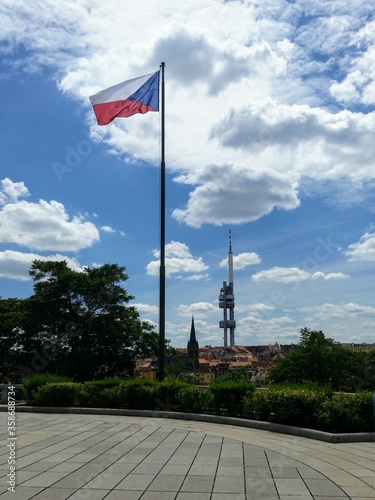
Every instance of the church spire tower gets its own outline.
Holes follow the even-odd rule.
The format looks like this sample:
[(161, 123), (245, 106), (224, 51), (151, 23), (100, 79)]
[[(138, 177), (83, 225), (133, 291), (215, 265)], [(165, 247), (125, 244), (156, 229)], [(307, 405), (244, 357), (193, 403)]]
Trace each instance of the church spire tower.
[(194, 316), (192, 316), (191, 329), (190, 334), (190, 338), (187, 345), (188, 366), (194, 370), (199, 370), (199, 345), (196, 337), (194, 320)]

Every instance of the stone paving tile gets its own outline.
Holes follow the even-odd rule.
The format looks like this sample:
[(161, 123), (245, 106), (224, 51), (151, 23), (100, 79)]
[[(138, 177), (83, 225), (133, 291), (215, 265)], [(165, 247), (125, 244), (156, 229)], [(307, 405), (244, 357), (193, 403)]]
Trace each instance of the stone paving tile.
[(91, 479), (87, 484), (83, 486), (83, 489), (106, 489), (111, 490), (124, 479), (124, 474), (118, 474), (103, 472)]
[(190, 465), (188, 464), (166, 464), (160, 471), (160, 475), (166, 475), (164, 474), (171, 475), (186, 475), (190, 469)]
[(243, 465), (243, 459), (242, 455), (233, 457), (220, 456), (220, 462), (219, 460), (220, 465), (225, 466), (238, 466), (242, 467)]
[[(64, 500), (68, 498), (78, 490), (72, 489), (63, 489), (55, 488), (53, 491), (53, 500)], [(45, 490), (36, 495), (33, 499), (38, 500), (51, 500), (51, 490), (49, 489), (45, 489)]]
[[(38, 493), (44, 489), (40, 487), (31, 487), (17, 486), (16, 489), (16, 493), (9, 491), (7, 491), (1, 494), (1, 499), (4, 500), (15, 500), (15, 498), (18, 500), (28, 500), (34, 496)], [(14, 496), (17, 495), (16, 497)]]
[(221, 476), (238, 477), (243, 477), (244, 475), (243, 467), (228, 466), (224, 466), (219, 464), (216, 473), (217, 476)]
[[(207, 465), (208, 459), (207, 461), (207, 457), (204, 457), (197, 455), (194, 458), (193, 456), (194, 464), (195, 465)], [(218, 463), (219, 459), (218, 455), (214, 457), (211, 457), (213, 458), (209, 460), (210, 465), (215, 465)]]
[(213, 492), (216, 493), (244, 493), (244, 483), (241, 478), (221, 477), (216, 476), (215, 478)]
[(187, 476), (184, 481), (181, 488), (180, 492), (200, 492), (202, 493), (207, 492), (211, 492), (213, 485), (214, 481), (214, 477), (204, 476)]
[(182, 464), (187, 464), (191, 465), (193, 462), (195, 463), (194, 457), (189, 456), (189, 457), (181, 455), (178, 456), (174, 455), (169, 459), (168, 464)]
[(158, 474), (163, 467), (164, 467), (163, 463), (142, 463), (133, 468), (132, 471), (133, 473), (138, 474)]
[(324, 475), (317, 471), (313, 469), (304, 467), (300, 467), (296, 469), (300, 475), (303, 479), (324, 479), (325, 477)]
[[(247, 494), (246, 496), (246, 500), (279, 500), (280, 497), (277, 495), (271, 495), (251, 494)], [(282, 498), (286, 498), (289, 500), (297, 500), (297, 497), (291, 497), (287, 496), (289, 497), (284, 497)], [(304, 498), (300, 499), (302, 498), (298, 497), (298, 500), (304, 500)], [(311, 500), (312, 497), (308, 497), (309, 499), (310, 500)]]
[(49, 471), (50, 472), (64, 472), (68, 473), (73, 472), (82, 467), (82, 463), (68, 462), (64, 462), (53, 466)]
[(116, 490), (114, 490), (109, 493), (107, 497), (105, 497), (105, 500), (139, 500), (143, 494), (144, 493), (143, 489), (142, 491), (125, 491), (127, 492)]
[(210, 476), (214, 476), (216, 471), (216, 465), (195, 465), (193, 464), (189, 471), (189, 475), (193, 476), (200, 475)]
[(179, 492), (177, 495), (176, 500), (210, 500), (212, 494), (208, 493), (193, 493)]
[[(283, 496), (277, 497), (281, 500), (311, 500), (314, 498), (310, 495), (296, 496), (287, 495), (289, 496)], [(318, 500), (326, 500), (325, 498), (321, 497), (320, 496)], [(332, 499), (332, 497), (328, 500), (339, 500), (337, 497), (333, 499)], [(347, 500), (347, 497), (345, 497), (345, 500)]]
[(162, 475), (158, 474), (148, 487), (149, 491), (170, 492), (178, 492), (185, 478), (185, 475)]
[(248, 496), (253, 496), (254, 498), (258, 495), (262, 500), (264, 495), (274, 496), (278, 495), (273, 478), (246, 478), (246, 492)]
[(240, 494), (220, 493), (213, 493), (211, 499), (212, 500), (247, 500), (245, 496), (245, 494)]
[[(168, 492), (166, 491), (160, 492), (146, 491), (142, 497), (142, 500), (174, 500), (176, 496), (176, 492)], [(127, 496), (126, 499), (127, 500)]]
[(146, 490), (149, 485), (153, 480), (155, 478), (155, 474), (151, 474), (147, 475), (143, 474), (136, 474), (130, 473), (127, 477), (122, 480), (115, 488), (117, 490), (142, 490), (142, 491)]
[(271, 472), (269, 468), (267, 467), (245, 467), (245, 476), (249, 478), (270, 478), (271, 476)]
[(310, 491), (313, 496), (328, 496), (326, 497), (333, 496), (331, 497), (343, 496), (343, 490), (329, 480), (327, 479), (306, 479), (305, 481), (306, 485)]
[(275, 478), (275, 482), (277, 490), (280, 495), (292, 495), (296, 496), (309, 495), (309, 491), (306, 486), (302, 479), (293, 479)]
[(342, 490), (349, 495), (350, 498), (375, 498), (374, 489), (368, 486), (342, 486)]
[(81, 490), (76, 491), (73, 495), (69, 497), (69, 500), (101, 500), (106, 497), (110, 491), (111, 490), (97, 490), (91, 489), (86, 492), (87, 491), (79, 489)]
[(27, 487), (46, 487), (50, 486), (55, 483), (56, 483), (66, 476), (66, 473), (62, 472), (57, 472), (53, 473), (49, 471), (45, 472), (39, 474), (28, 480), (22, 483), (22, 486)]
[(275, 478), (300, 479), (301, 476), (296, 468), (288, 467), (273, 467), (272, 470), (272, 476)]

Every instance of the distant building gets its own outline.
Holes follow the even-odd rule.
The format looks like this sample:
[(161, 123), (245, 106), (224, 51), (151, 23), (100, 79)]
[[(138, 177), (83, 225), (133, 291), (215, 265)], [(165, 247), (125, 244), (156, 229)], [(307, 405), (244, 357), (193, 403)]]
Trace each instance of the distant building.
[(196, 337), (194, 321), (194, 317), (192, 317), (190, 336), (187, 346), (187, 364), (190, 369), (195, 371), (199, 371), (199, 345)]
[(375, 343), (371, 344), (363, 343), (340, 343), (338, 342), (335, 344), (343, 348), (350, 350), (354, 352), (368, 353), (369, 352), (375, 351)]

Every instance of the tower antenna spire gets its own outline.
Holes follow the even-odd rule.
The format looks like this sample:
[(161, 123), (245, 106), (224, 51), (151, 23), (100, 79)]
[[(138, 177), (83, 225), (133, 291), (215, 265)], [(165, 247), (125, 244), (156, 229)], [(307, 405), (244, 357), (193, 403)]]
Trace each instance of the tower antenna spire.
[(234, 318), (234, 309), (235, 305), (234, 298), (233, 255), (232, 250), (232, 237), (231, 230), (229, 230), (229, 241), (228, 264), (228, 282), (224, 281), (220, 291), (219, 302), (219, 307), (223, 309), (223, 320), (219, 322), (219, 327), (224, 329), (224, 348), (228, 349), (228, 329), (229, 331), (229, 347), (235, 346), (234, 331), (236, 327), (236, 322)]

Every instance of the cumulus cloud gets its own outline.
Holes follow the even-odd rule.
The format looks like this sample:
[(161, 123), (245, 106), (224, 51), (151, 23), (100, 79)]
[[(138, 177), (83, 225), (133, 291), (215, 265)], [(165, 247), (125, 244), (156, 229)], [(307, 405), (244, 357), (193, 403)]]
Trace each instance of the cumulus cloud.
[[(55, 72), (58, 88), (70, 98), (78, 99), (89, 109), (88, 96), (119, 81), (155, 70), (162, 60), (166, 61), (166, 82), (168, 94), (168, 167), (175, 172), (193, 171), (197, 177), (186, 208), (177, 207), (173, 215), (179, 220), (197, 228), (203, 223), (220, 224), (223, 213), (216, 217), (219, 199), (235, 199), (239, 192), (238, 183), (244, 182), (250, 194), (254, 194), (246, 174), (232, 184), (227, 183), (225, 168), (216, 169), (215, 176), (206, 181), (201, 180), (213, 171), (212, 165), (244, 165), (271, 181), (263, 186), (264, 206), (257, 202), (253, 211), (246, 204), (234, 205), (240, 214), (234, 215), (225, 207), (229, 223), (240, 223), (254, 220), (276, 208), (291, 209), (298, 206), (295, 181), (301, 176), (338, 181), (342, 176), (373, 180), (375, 114), (345, 110), (336, 102), (373, 104), (375, 99), (374, 44), (375, 23), (371, 16), (371, 6), (362, 0), (353, 0), (349, 7), (343, 2), (314, 2), (313, 6), (305, 3), (276, 0), (254, 4), (247, 2), (218, 2), (214, 0), (192, 0), (177, 7), (173, 0), (148, 0), (147, 8), (130, 1), (123, 10), (112, 0), (102, 2), (35, 0), (32, 9), (26, 0), (20, 0), (15, 3), (3, 2), (0, 6), (2, 53), (6, 70), (1, 76), (5, 78), (11, 71), (39, 71), (46, 66)], [(127, 161), (138, 159), (156, 163), (159, 153), (159, 133), (156, 117), (116, 122), (104, 130), (96, 126), (90, 109), (91, 135)], [(282, 182), (271, 171), (288, 176)], [(146, 131), (150, 148), (143, 148)], [(183, 106), (189, 106), (189, 113), (180, 113)], [(148, 26), (147, 39), (142, 28)], [(285, 199), (280, 199), (280, 190), (285, 193)], [(240, 168), (232, 166), (235, 175)]]
[(342, 273), (330, 273), (326, 274), (322, 272), (311, 273), (298, 268), (272, 267), (274, 268), (257, 273), (252, 276), (252, 281), (271, 281), (285, 283), (291, 283), (309, 280), (322, 280), (345, 279), (350, 277)]
[(141, 314), (154, 314), (154, 315), (159, 313), (159, 308), (158, 306), (141, 303), (131, 303), (131, 306), (136, 308)]
[(288, 176), (279, 174), (275, 171), (263, 169), (259, 170), (241, 165), (211, 165), (200, 171), (178, 177), (175, 181), (186, 184), (200, 184), (190, 195), (186, 209), (175, 209), (172, 214), (178, 221), (183, 222), (193, 227), (199, 227), (205, 223), (220, 225), (228, 223), (238, 224), (256, 220), (269, 213), (275, 208), (290, 210), (297, 208), (300, 204), (296, 190), (296, 184)]
[(99, 232), (94, 224), (85, 221), (81, 215), (70, 217), (63, 204), (53, 200), (49, 202), (40, 199), (38, 203), (17, 199), (29, 194), (23, 183), (14, 183), (6, 178), (2, 190), (3, 205), (0, 211), (0, 243), (15, 243), (34, 250), (71, 251), (76, 251), (90, 246), (99, 240)]
[(24, 184), (24, 182), (13, 182), (8, 178), (4, 178), (6, 179), (1, 180), (0, 201), (0, 206), (10, 202), (16, 202), (20, 198), (26, 197), (30, 194), (27, 188)]
[(333, 319), (339, 319), (345, 317), (349, 318), (354, 316), (355, 317), (370, 317), (375, 316), (375, 307), (365, 306), (353, 303), (341, 304), (326, 303), (316, 306), (301, 307), (298, 310), (305, 313), (305, 312), (313, 314), (315, 318), (324, 320)]
[[(291, 169), (300, 174), (318, 179), (345, 176), (356, 178), (373, 178), (373, 159), (375, 152), (373, 137), (375, 126), (375, 113), (371, 112), (367, 114), (345, 110), (334, 113), (321, 108), (313, 108), (308, 105), (289, 105), (277, 102), (271, 98), (266, 98), (262, 102), (237, 109), (230, 110), (226, 117), (212, 127), (210, 138), (218, 140), (223, 147), (243, 150), (253, 155), (262, 154), (265, 160), (276, 168), (275, 158), (277, 158), (277, 170)], [(354, 156), (358, 162), (357, 168), (353, 170), (353, 160)], [(273, 153), (273, 161), (266, 152)]]
[[(208, 275), (202, 272), (209, 268), (203, 261), (202, 257), (194, 258), (191, 253), (189, 247), (185, 244), (177, 241), (173, 241), (165, 245), (165, 258), (166, 276), (169, 277), (176, 274), (178, 278), (189, 279), (202, 279)], [(160, 260), (156, 260), (149, 263), (146, 268), (148, 275), (159, 276)], [(153, 250), (154, 257), (160, 259), (160, 250)]]
[[(247, 266), (257, 264), (261, 262), (259, 255), (254, 252), (247, 252), (236, 255), (233, 255), (233, 270), (241, 270), (247, 267)], [(220, 267), (228, 267), (228, 259), (226, 258), (219, 263)]]
[(359, 242), (349, 245), (345, 255), (348, 256), (350, 261), (375, 261), (375, 233), (366, 232), (360, 239)]
[(266, 311), (271, 311), (276, 309), (274, 305), (270, 305), (262, 303), (253, 303), (255, 304), (241, 305), (236, 305), (236, 309), (235, 307), (236, 312), (241, 313), (263, 313)]
[(110, 226), (103, 226), (100, 228), (103, 232), (110, 233), (114, 233), (117, 231)]
[(194, 317), (204, 317), (209, 313), (217, 311), (217, 307), (212, 304), (208, 302), (199, 302), (188, 305), (181, 304), (177, 308), (178, 313), (182, 316), (190, 316), (194, 315)]
[(77, 271), (82, 271), (83, 268), (76, 259), (67, 257), (61, 254), (47, 255), (49, 256), (32, 253), (25, 253), (9, 250), (0, 252), (0, 277), (24, 281), (30, 280), (29, 271), (31, 265), (34, 260), (51, 261), (66, 261), (70, 268)]

